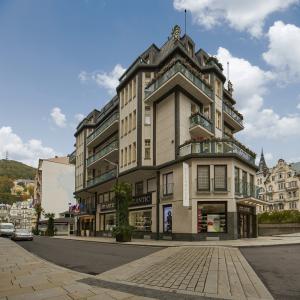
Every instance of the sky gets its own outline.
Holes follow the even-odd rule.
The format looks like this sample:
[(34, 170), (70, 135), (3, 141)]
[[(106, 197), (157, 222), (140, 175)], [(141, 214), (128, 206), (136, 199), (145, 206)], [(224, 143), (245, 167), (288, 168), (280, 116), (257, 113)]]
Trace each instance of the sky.
[(99, 109), (112, 98), (118, 79), (130, 64), (152, 43), (161, 46), (167, 39), (175, 23), (184, 28), (184, 9), (187, 10), (187, 32), (195, 42), (197, 49), (201, 48), (218, 58), (223, 64), (225, 75), (229, 61), (229, 77), (233, 84), (237, 107), (244, 116), (245, 129), (235, 137), (259, 155), (263, 147), (268, 166), (273, 166), (280, 157), (288, 161), (300, 161), (300, 0), (239, 1), (235, 0), (220, 1), (216, 0), (153, 0), (149, 1), (125, 0), (0, 0), (0, 159), (5, 157), (8, 151), (8, 157), (35, 166), (39, 158), (45, 158), (57, 155), (67, 155), (74, 150), (74, 132), (79, 121), (94, 108)]

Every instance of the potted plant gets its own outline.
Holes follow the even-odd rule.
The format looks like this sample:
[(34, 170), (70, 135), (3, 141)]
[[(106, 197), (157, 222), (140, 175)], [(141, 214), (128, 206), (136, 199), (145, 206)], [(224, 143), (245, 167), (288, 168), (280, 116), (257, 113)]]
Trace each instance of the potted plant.
[(113, 230), (113, 235), (116, 239), (117, 242), (127, 242), (131, 241), (133, 227), (129, 225), (129, 205), (132, 199), (131, 185), (127, 183), (117, 183), (114, 187), (115, 196), (116, 218), (116, 226)]

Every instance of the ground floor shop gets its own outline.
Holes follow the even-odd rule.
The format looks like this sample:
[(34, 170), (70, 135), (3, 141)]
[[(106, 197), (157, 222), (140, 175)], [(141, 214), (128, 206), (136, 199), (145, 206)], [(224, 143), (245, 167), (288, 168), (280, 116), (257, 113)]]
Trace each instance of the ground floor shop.
[(84, 216), (78, 216), (77, 219), (77, 235), (84, 236), (94, 236), (95, 234), (95, 216), (93, 215), (86, 215)]

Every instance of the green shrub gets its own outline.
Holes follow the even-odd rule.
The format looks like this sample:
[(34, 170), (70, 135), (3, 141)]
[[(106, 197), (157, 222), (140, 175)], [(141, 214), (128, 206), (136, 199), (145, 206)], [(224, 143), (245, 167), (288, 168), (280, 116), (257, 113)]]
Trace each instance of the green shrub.
[(281, 211), (265, 212), (258, 215), (258, 223), (261, 224), (267, 224), (290, 223), (300, 223), (300, 212), (296, 210), (288, 210), (286, 211)]

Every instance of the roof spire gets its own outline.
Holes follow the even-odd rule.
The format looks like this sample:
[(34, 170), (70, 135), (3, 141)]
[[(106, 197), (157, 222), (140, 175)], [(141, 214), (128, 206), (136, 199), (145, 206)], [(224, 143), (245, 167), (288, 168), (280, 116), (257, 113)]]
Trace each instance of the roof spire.
[(262, 148), (260, 161), (259, 164), (259, 172), (263, 172), (265, 176), (268, 172), (269, 171), (264, 157), (263, 148)]

